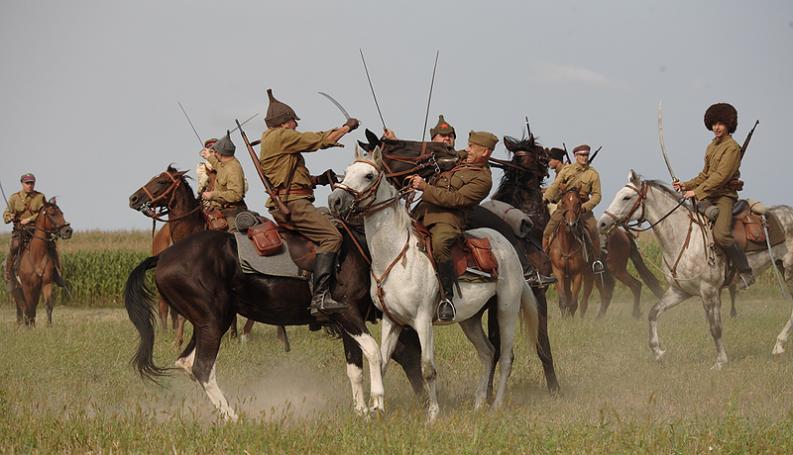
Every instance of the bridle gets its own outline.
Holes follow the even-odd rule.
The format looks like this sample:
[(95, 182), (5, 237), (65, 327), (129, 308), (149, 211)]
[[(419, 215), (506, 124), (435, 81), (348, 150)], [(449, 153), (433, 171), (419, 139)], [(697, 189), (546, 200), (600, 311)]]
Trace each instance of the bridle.
[(388, 178), (389, 174), (382, 171), (380, 166), (373, 161), (366, 159), (358, 158), (353, 163), (365, 163), (373, 167), (379, 172), (370, 185), (364, 189), (359, 191), (352, 188), (342, 182), (333, 184), (333, 189), (340, 189), (351, 195), (353, 199), (352, 205), (345, 216), (345, 219), (354, 214), (358, 214), (363, 215), (381, 210), (393, 204), (408, 194), (413, 192), (412, 188), (408, 187), (398, 190), (396, 195), (383, 201), (375, 203), (376, 198), (376, 194), (384, 177)]
[[(434, 152), (427, 152), (426, 141), (421, 146), (421, 153), (415, 157), (408, 157), (388, 154), (385, 150), (385, 144), (382, 145), (382, 166), (385, 170), (386, 177), (391, 179), (416, 173), (426, 168), (430, 167), (434, 167), (434, 173), (440, 173), (441, 171)], [(414, 165), (413, 167), (402, 171), (394, 171), (387, 163), (388, 160)], [(379, 169), (380, 165), (375, 167)]]
[[(58, 225), (52, 215), (47, 212), (48, 207), (56, 207), (60, 212), (60, 209), (54, 204), (47, 203), (42, 209), (43, 214), (47, 219), (50, 225), (55, 226), (54, 228), (46, 229), (39, 227), (34, 224), (32, 227), (33, 231), (32, 239), (36, 239), (46, 241), (53, 241), (57, 238), (63, 238), (64, 234), (64, 230), (70, 227), (70, 223), (66, 222), (64, 224)], [(44, 237), (39, 237), (35, 234), (39, 232), (43, 233)]]
[[(581, 201), (579, 197), (579, 202), (577, 207), (578, 211), (576, 214), (575, 222), (572, 227), (575, 229), (577, 228), (580, 222), (581, 214)], [(567, 213), (571, 211), (575, 211), (573, 207), (561, 208), (563, 207), (557, 207), (557, 210), (562, 210), (563, 219)], [(569, 189), (562, 197), (563, 198), (569, 193), (573, 193), (577, 194), (577, 190), (573, 189)], [(565, 222), (568, 226), (569, 224)]]
[[(177, 178), (168, 171), (161, 173), (158, 177), (165, 175), (172, 181), (166, 190), (156, 196), (148, 189), (148, 183), (139, 189), (146, 195), (148, 201), (144, 202), (139, 209), (140, 212), (154, 220), (167, 223), (182, 219), (192, 215), (201, 208), (200, 204), (188, 212), (180, 216), (174, 218), (170, 217), (167, 219), (161, 218), (169, 213), (172, 208), (177, 189), (182, 185), (184, 179), (180, 174)], [(159, 211), (155, 210), (155, 204), (167, 198), (166, 206)]]
[[(640, 188), (630, 183), (626, 184), (625, 187), (634, 191), (638, 194), (638, 198), (626, 215), (620, 218), (607, 210), (603, 214), (610, 217), (615, 221), (614, 226), (622, 225), (627, 229), (634, 232), (643, 232), (653, 228), (667, 218), (681, 206), (685, 203), (686, 199), (681, 198), (673, 208), (655, 222), (644, 228), (637, 227), (646, 222), (645, 213), (646, 201), (650, 186), (647, 182), (642, 182)], [(641, 213), (632, 225), (627, 224), (635, 212), (641, 208)]]

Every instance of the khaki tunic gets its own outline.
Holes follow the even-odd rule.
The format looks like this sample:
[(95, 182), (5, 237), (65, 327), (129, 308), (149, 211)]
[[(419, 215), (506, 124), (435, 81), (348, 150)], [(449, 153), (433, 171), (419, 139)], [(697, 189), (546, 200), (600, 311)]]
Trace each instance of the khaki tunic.
[(561, 194), (570, 189), (576, 188), (581, 198), (587, 200), (582, 205), (583, 210), (592, 211), (600, 201), (602, 197), (600, 180), (598, 172), (592, 167), (588, 165), (581, 165), (577, 163), (573, 163), (566, 166), (558, 173), (553, 183), (546, 190), (543, 196), (544, 199), (551, 202), (558, 202)]
[(240, 162), (235, 158), (224, 162), (211, 155), (207, 160), (217, 173), (215, 184), (215, 188), (212, 195), (208, 201), (212, 207), (225, 208), (234, 205), (241, 205), (245, 194), (245, 181), (244, 172)]
[[(299, 132), (292, 129), (277, 127), (266, 130), (262, 135), (260, 149), (260, 163), (262, 170), (276, 191), (285, 190), (290, 173), (294, 173), (290, 185), (290, 192), (298, 189), (299, 193), (281, 197), (283, 202), (304, 198), (313, 200), (313, 195), (311, 179), (302, 153), (316, 151), (322, 149), (339, 146), (336, 142), (329, 141), (328, 137), (332, 131), (310, 132)], [(268, 201), (267, 206), (271, 209), (274, 205), (274, 201)]]
[(720, 140), (714, 139), (706, 148), (704, 168), (697, 176), (682, 184), (686, 190), (693, 190), (697, 199), (702, 200), (711, 198), (715, 199), (722, 196), (726, 196), (736, 200), (738, 196), (737, 191), (726, 187), (727, 182), (740, 177), (739, 167), (741, 162), (740, 146), (730, 135)]
[(30, 222), (34, 221), (44, 204), (45, 200), (44, 194), (34, 190), (29, 193), (22, 191), (17, 192), (11, 195), (8, 200), (8, 206), (3, 215), (3, 219), (6, 224), (13, 222), (15, 229), (21, 221), (26, 220)]
[(443, 262), (451, 259), (451, 248), (462, 235), (467, 210), (476, 205), (486, 198), (492, 188), (492, 176), (488, 165), (463, 164), (440, 174), (430, 181), (423, 191), (422, 202), (418, 210), (420, 214), (420, 220), (430, 229), (433, 258), (438, 262)]
[[(316, 132), (299, 132), (286, 128), (277, 127), (266, 130), (262, 135), (259, 160), (262, 170), (276, 191), (282, 191), (280, 197), (290, 210), (289, 218), (280, 212), (272, 199), (268, 200), (267, 206), (278, 224), (290, 224), (296, 230), (318, 244), (317, 253), (334, 253), (339, 252), (343, 237), (331, 222), (330, 217), (313, 206), (313, 186), (302, 153), (315, 151), (340, 145), (327, 138), (332, 131)], [(290, 173), (294, 173), (289, 187), (290, 195), (284, 195)]]

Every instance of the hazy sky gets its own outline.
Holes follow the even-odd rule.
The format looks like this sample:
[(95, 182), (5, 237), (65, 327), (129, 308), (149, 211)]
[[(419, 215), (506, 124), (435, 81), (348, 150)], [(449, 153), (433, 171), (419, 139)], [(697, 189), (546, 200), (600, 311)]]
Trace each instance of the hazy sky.
[[(544, 145), (604, 145), (595, 163), (603, 181), (604, 201), (595, 212), (604, 210), (632, 167), (648, 177), (668, 179), (658, 146), (656, 106), (663, 99), (667, 145), (676, 174), (688, 179), (701, 169), (705, 147), (711, 137), (702, 122), (704, 110), (713, 102), (728, 101), (739, 109), (737, 139), (741, 143), (755, 118), (761, 121), (741, 170), (747, 186), (743, 194), (774, 203), (793, 203), (792, 150), (786, 138), (793, 124), (793, 1), (599, 1), (595, 2), (325, 1), (316, 2), (94, 1), (2, 0), (0, 4), (0, 134), (4, 144), (0, 177), (7, 194), (19, 190), (18, 176), (30, 170), (38, 176), (37, 188), (48, 196), (57, 195), (68, 220), (78, 229), (148, 228), (150, 221), (127, 207), (127, 196), (172, 162), (194, 175), (199, 144), (176, 105), (184, 103), (202, 137), (214, 136), (258, 111), (261, 115), (245, 127), (250, 138), (258, 138), (263, 130), (267, 87), (299, 113), (301, 130), (319, 130), (339, 126), (345, 119), (317, 90), (329, 92), (362, 122), (362, 128), (342, 140), (348, 146), (307, 155), (308, 166), (315, 174), (331, 166), (340, 173), (352, 159), (354, 142), (366, 128), (381, 129), (357, 49), (363, 48), (387, 125), (405, 139), (420, 139), (435, 50), (440, 51), (429, 124), (442, 112), (458, 131), (458, 148), (464, 147), (470, 129), (490, 130), (499, 136), (520, 136), (525, 114)], [(248, 207), (263, 210), (264, 193), (240, 138), (236, 135), (237, 152), (250, 182)], [(493, 156), (507, 156), (500, 142)], [(324, 205), (327, 191), (320, 191), (317, 199)]]

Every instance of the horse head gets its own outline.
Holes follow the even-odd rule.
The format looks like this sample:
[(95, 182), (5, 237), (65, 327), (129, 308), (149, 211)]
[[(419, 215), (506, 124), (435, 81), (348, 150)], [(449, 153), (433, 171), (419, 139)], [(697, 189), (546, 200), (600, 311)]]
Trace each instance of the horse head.
[(37, 217), (36, 224), (36, 228), (41, 230), (48, 234), (54, 235), (65, 240), (71, 238), (73, 231), (69, 224), (66, 220), (62, 211), (57, 204), (56, 198), (52, 197), (49, 201), (45, 201), (43, 206)]
[(411, 141), (395, 139), (379, 138), (370, 130), (366, 130), (366, 137), (368, 142), (358, 141), (359, 146), (368, 153), (373, 153), (377, 149), (381, 149), (382, 164), (389, 180), (397, 187), (401, 187), (404, 176), (416, 174), (426, 179), (442, 170), (449, 169), (455, 165), (459, 158), (457, 152), (451, 147), (443, 143), (435, 142), (429, 142)]
[(334, 185), (334, 189), (328, 197), (328, 204), (331, 214), (336, 217), (345, 218), (357, 214), (364, 214), (371, 209), (377, 209), (382, 202), (398, 197), (398, 191), (383, 177), (387, 176), (381, 147), (376, 147), (368, 157), (362, 157), (357, 151), (355, 161), (346, 169), (343, 181)]
[(598, 227), (601, 232), (608, 232), (616, 226), (633, 221), (640, 221), (644, 216), (644, 200), (646, 197), (647, 188), (638, 173), (631, 169), (628, 175), (628, 180), (625, 186), (619, 190), (605, 212), (600, 218), (598, 223)]
[(177, 188), (185, 184), (185, 175), (187, 171), (179, 171), (169, 165), (165, 171), (157, 175), (152, 178), (129, 197), (129, 204), (130, 208), (146, 213), (157, 207), (167, 207), (173, 199), (176, 192)]
[(548, 175), (548, 165), (549, 159), (548, 150), (543, 147), (536, 141), (534, 136), (530, 135), (529, 139), (523, 139), (519, 140), (509, 136), (503, 137), (505, 147), (512, 155), (511, 165), (517, 166), (516, 172), (522, 170), (523, 172), (539, 178), (540, 182)]
[(578, 189), (568, 189), (560, 198), (557, 210), (562, 210), (565, 225), (568, 232), (574, 232), (578, 227), (582, 211), (582, 200), (577, 190)]

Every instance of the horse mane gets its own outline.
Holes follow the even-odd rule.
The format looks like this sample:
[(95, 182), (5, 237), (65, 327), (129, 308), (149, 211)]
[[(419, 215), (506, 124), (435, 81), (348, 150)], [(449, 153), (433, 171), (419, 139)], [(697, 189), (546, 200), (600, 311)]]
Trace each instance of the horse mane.
[(646, 180), (644, 181), (652, 187), (660, 190), (675, 199), (679, 199), (680, 194), (677, 192), (670, 186), (666, 182), (659, 180)]

